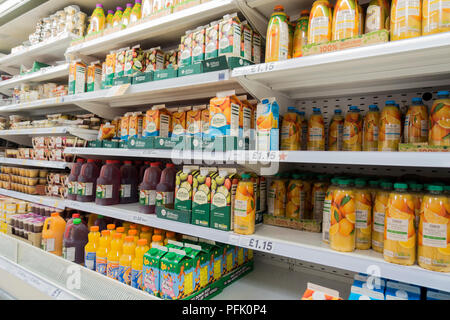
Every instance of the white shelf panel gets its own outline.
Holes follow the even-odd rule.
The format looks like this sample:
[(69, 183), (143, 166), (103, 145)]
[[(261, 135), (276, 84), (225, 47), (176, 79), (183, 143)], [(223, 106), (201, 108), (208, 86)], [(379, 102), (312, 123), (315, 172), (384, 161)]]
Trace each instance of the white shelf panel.
[(82, 129), (74, 127), (62, 127), (44, 128), (16, 129), (17, 130), (0, 130), (0, 137), (6, 140), (12, 141), (21, 144), (31, 145), (31, 136), (59, 136), (68, 134), (79, 137), (86, 140), (95, 140), (98, 134), (98, 130)]
[(39, 204), (60, 209), (64, 209), (66, 207), (64, 199), (53, 197), (42, 196), (36, 195), (31, 195), (24, 193), (0, 188), (0, 195), (2, 195), (18, 199), (35, 203)]
[(52, 161), (40, 160), (22, 159), (10, 158), (0, 157), (0, 164), (20, 165), (21, 166), (42, 167), (48, 168), (63, 169), (71, 167), (71, 163), (64, 162), (60, 161)]

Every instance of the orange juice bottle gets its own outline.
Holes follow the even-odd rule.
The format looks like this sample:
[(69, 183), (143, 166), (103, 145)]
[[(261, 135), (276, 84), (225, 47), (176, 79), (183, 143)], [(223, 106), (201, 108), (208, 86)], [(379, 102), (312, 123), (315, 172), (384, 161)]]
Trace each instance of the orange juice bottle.
[(297, 21), (294, 34), (293, 43), (293, 48), (292, 57), (294, 58), (303, 56), (302, 55), (302, 47), (307, 44), (308, 38), (309, 11), (307, 10), (302, 10), (299, 18)]
[(103, 6), (102, 4), (96, 4), (96, 7), (93, 12), (90, 18), (90, 22), (87, 34), (100, 31), (104, 29), (106, 24), (106, 18), (104, 13)]
[(108, 253), (110, 249), (110, 243), (111, 239), (109, 230), (104, 230), (101, 232), (101, 236), (99, 240), (99, 247), (96, 253), (96, 261), (95, 265), (96, 269), (95, 270), (100, 273), (106, 275), (107, 265), (107, 259)]
[(143, 259), (144, 255), (148, 250), (149, 252), (149, 247), (147, 244), (147, 239), (139, 239), (135, 251), (135, 256), (132, 262), (131, 273), (131, 286), (140, 290), (142, 290), (142, 281), (143, 277), (142, 273), (143, 269)]
[(316, 44), (325, 43), (331, 41), (332, 29), (332, 19), (333, 17), (332, 8), (328, 0), (316, 0), (313, 4), (310, 15), (308, 29), (308, 44)]
[(377, 105), (370, 105), (369, 110), (366, 114), (364, 118), (363, 125), (363, 151), (378, 151), (378, 143), (379, 121), (379, 110)]
[(361, 151), (362, 147), (362, 117), (359, 108), (356, 106), (351, 106), (349, 110), (346, 115), (344, 123), (343, 132), (343, 151)]
[(359, 10), (357, 0), (338, 0), (336, 3), (333, 16), (332, 27), (332, 40), (340, 40), (350, 38), (359, 35)]
[(390, 27), (391, 41), (399, 40), (421, 36), (422, 32), (422, 0), (392, 0), (392, 3), (390, 19)]
[(414, 225), (415, 216), (413, 196), (407, 192), (407, 183), (394, 183), (394, 191), (389, 194), (388, 203), (386, 211), (384, 245), (383, 255), (385, 260), (389, 262), (405, 265), (410, 265), (414, 264), (416, 257), (416, 233)]
[(348, 252), (355, 250), (355, 221), (356, 217), (355, 212), (355, 208), (354, 191), (350, 184), (351, 183), (350, 179), (340, 179), (336, 188), (333, 193), (331, 209), (331, 220), (329, 233), (330, 237), (330, 247), (334, 250)]
[(119, 265), (120, 259), (122, 252), (123, 241), (122, 238), (122, 233), (116, 232), (113, 237), (111, 241), (111, 246), (109, 251), (108, 252), (107, 257), (107, 261), (106, 274), (107, 276), (116, 280), (118, 279), (119, 271)]
[(289, 47), (289, 29), (288, 20), (283, 6), (279, 5), (274, 8), (274, 13), (272, 14), (268, 25), (266, 41), (266, 50), (265, 61), (270, 62), (284, 60), (288, 59)]
[(414, 204), (415, 212), (415, 227), (417, 231), (419, 227), (420, 217), (420, 210), (422, 202), (422, 200), (424, 196), (423, 190), (423, 186), (422, 184), (414, 183), (410, 183), (409, 186), (411, 190), (411, 192), (413, 196), (415, 205)]
[(440, 91), (437, 93), (438, 99), (434, 101), (431, 111), (430, 115), (429, 128), (429, 145), (450, 146), (450, 104), (449, 91)]
[(426, 35), (450, 31), (450, 8), (447, 0), (423, 0), (422, 15), (423, 13), (422, 22), (422, 29), (423, 35)]
[(51, 216), (46, 219), (43, 226), (41, 246), (43, 250), (57, 255), (62, 257), (63, 235), (65, 230), (66, 224), (65, 220), (61, 217), (58, 212), (55, 212), (51, 214)]
[(405, 118), (403, 134), (404, 136), (404, 143), (408, 143), (427, 142), (428, 138), (428, 111), (421, 98), (413, 98), (412, 103), (409, 107)]
[(343, 136), (344, 118), (342, 115), (342, 111), (339, 109), (335, 109), (334, 114), (330, 122), (328, 133), (328, 150), (331, 151), (340, 151), (342, 150), (343, 140)]
[(324, 120), (320, 108), (313, 107), (313, 113), (310, 117), (308, 124), (308, 132), (307, 149), (315, 151), (325, 151), (325, 131)]
[(286, 197), (286, 183), (284, 179), (281, 179), (281, 174), (277, 173), (275, 176), (275, 179), (272, 180), (268, 190), (267, 196), (268, 200), (268, 214), (277, 217), (285, 217)]
[(250, 179), (250, 175), (246, 173), (241, 175), (242, 179), (239, 181), (236, 192), (234, 206), (234, 232), (240, 234), (249, 235), (254, 233), (255, 229), (255, 210), (256, 206), (255, 201), (255, 195), (253, 185), (253, 183)]
[(154, 234), (152, 237), (152, 242), (150, 248), (154, 245), (157, 245), (164, 246), (164, 240), (162, 235), (160, 235)]
[(153, 231), (151, 227), (146, 226), (142, 226), (140, 235), (140, 239), (146, 239), (148, 244), (150, 244), (152, 239)]
[(288, 107), (288, 112), (284, 116), (282, 121), (281, 134), (281, 150), (300, 150), (301, 146), (301, 121), (300, 116), (296, 111), (295, 107)]
[(306, 203), (305, 205), (306, 197), (306, 193), (304, 187), (304, 181), (301, 180), (301, 174), (293, 174), (291, 179), (287, 187), (286, 213), (286, 217), (291, 219), (298, 220), (305, 217), (304, 216), (306, 209)]
[(84, 259), (85, 263), (84, 262), (85, 267), (91, 270), (96, 270), (96, 254), (97, 250), (98, 250), (100, 237), (99, 226), (93, 226), (90, 228), (90, 232), (88, 235), (88, 240), (89, 240), (84, 249), (85, 257)]
[(329, 235), (331, 219), (331, 208), (334, 190), (336, 190), (339, 181), (338, 177), (335, 177), (331, 179), (331, 183), (326, 192), (324, 202), (323, 208), (322, 227), (322, 239), (325, 243), (329, 243)]
[(365, 23), (365, 33), (367, 33), (383, 29), (389, 29), (385, 24), (386, 20), (389, 16), (388, 8), (385, 7), (384, 1), (380, 0), (371, 0), (368, 5), (366, 14)]
[(371, 196), (370, 191), (366, 186), (366, 181), (362, 179), (355, 179), (355, 185), (354, 196), (355, 202), (356, 224), (356, 249), (370, 249), (371, 245), (371, 233), (372, 225), (371, 221), (372, 209), (372, 200)]
[(371, 195), (372, 204), (374, 205), (375, 201), (376, 194), (379, 189), (380, 183), (378, 180), (370, 180), (369, 183), (369, 188), (368, 188)]
[(122, 254), (120, 257), (119, 262), (118, 280), (123, 283), (128, 284), (126, 285), (131, 285), (131, 265), (134, 258), (135, 251), (136, 245), (133, 236), (127, 236), (123, 245)]
[(449, 197), (443, 194), (444, 187), (439, 185), (432, 185), (428, 186), (428, 193), (424, 196), (420, 211), (420, 220), (418, 236), (418, 264), (423, 268), (435, 271), (446, 272), (450, 272), (450, 202)]
[(107, 230), (111, 231), (110, 232), (110, 235), (111, 239), (110, 239), (111, 241), (112, 237), (116, 231), (116, 229), (115, 231), (116, 227), (115, 224), (108, 224), (107, 226)]
[(105, 21), (105, 29), (110, 28), (113, 26), (113, 20), (114, 14), (114, 10), (109, 10), (108, 9), (107, 14)]
[(380, 183), (380, 188), (376, 194), (373, 208), (372, 239), (372, 249), (378, 252), (382, 253), (384, 245), (384, 234), (385, 218), (390, 190), (392, 189), (392, 183), (384, 181)]
[(400, 141), (401, 125), (401, 114), (399, 109), (393, 100), (388, 100), (390, 101), (386, 101), (385, 107), (383, 109), (380, 116), (379, 130), (378, 143), (378, 151), (398, 151), (398, 145)]
[(323, 174), (319, 174), (314, 182), (312, 187), (311, 194), (312, 215), (311, 219), (322, 221), (323, 217), (324, 199), (325, 199), (329, 184), (328, 179), (327, 181), (328, 176)]

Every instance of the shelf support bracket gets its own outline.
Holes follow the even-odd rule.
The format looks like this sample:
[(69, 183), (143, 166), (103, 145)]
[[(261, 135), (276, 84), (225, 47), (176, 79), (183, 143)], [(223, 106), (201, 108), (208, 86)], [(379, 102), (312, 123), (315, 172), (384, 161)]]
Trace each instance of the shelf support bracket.
[(266, 36), (266, 35), (268, 23), (268, 18), (266, 17), (256, 10), (248, 5), (246, 0), (235, 0), (236, 4), (239, 9), (248, 21), (258, 32), (265, 40)]

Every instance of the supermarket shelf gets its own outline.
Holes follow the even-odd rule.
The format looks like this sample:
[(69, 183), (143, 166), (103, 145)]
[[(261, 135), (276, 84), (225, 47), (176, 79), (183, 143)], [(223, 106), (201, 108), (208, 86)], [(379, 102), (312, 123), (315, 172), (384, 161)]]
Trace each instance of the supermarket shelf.
[(31, 145), (31, 136), (59, 136), (68, 134), (87, 140), (94, 140), (97, 138), (98, 130), (82, 129), (74, 127), (64, 127), (60, 126), (62, 127), (44, 128), (16, 129), (17, 130), (0, 130), (0, 137), (6, 140), (12, 141), (19, 144)]
[(238, 78), (243, 86), (259, 99), (267, 97), (267, 92), (271, 90), (282, 99), (287, 97), (292, 100), (299, 99), (342, 96), (360, 93), (371, 93), (423, 87), (435, 87), (441, 85), (448, 85), (450, 78), (450, 57), (447, 53), (450, 49), (450, 32), (421, 37), (322, 54), (233, 69), (232, 76)]
[(35, 203), (39, 204), (60, 209), (64, 209), (65, 208), (65, 204), (64, 199), (53, 197), (41, 196), (35, 195), (31, 195), (24, 193), (0, 188), (0, 195), (7, 196), (18, 199)]
[(24, 159), (10, 158), (0, 157), (0, 164), (7, 164), (24, 166), (39, 167), (51, 168), (60, 169), (70, 168), (71, 164), (66, 162), (58, 161), (33, 160), (29, 159)]

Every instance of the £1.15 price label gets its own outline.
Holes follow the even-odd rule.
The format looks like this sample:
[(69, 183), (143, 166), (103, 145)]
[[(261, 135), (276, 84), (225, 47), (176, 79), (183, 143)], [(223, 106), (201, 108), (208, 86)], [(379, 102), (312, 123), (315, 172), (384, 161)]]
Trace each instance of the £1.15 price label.
[(270, 253), (274, 251), (274, 243), (271, 241), (256, 238), (252, 237), (241, 237), (239, 243), (239, 245), (245, 247), (256, 250), (261, 251), (269, 252)]

